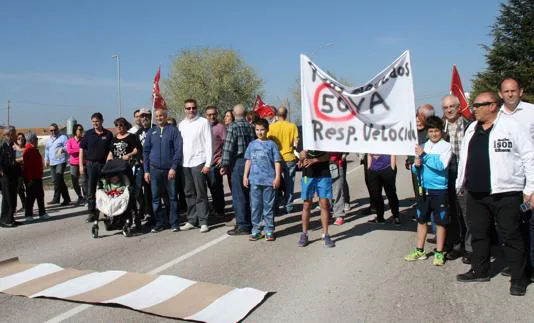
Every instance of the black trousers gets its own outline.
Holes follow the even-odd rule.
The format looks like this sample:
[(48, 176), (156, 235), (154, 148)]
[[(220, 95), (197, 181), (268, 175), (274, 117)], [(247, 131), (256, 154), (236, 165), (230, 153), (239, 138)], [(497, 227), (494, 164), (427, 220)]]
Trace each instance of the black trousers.
[(393, 170), (390, 166), (385, 169), (378, 171), (369, 170), (368, 175), (368, 180), (370, 188), (371, 199), (371, 203), (376, 209), (377, 218), (380, 220), (384, 220), (384, 201), (382, 197), (382, 188), (384, 188), (386, 195), (388, 199), (390, 208), (394, 217), (399, 217), (399, 203), (396, 191), (396, 170)]
[(87, 175), (87, 203), (89, 212), (94, 215), (98, 214), (96, 207), (96, 197), (95, 197), (97, 186), (100, 176), (100, 172), (103, 165), (97, 162), (88, 161), (85, 168), (85, 171)]
[(503, 245), (505, 254), (511, 273), (511, 279), (520, 279), (524, 277), (526, 262), (524, 242), (521, 233), (521, 216), (519, 206), (522, 202), (522, 192), (517, 192), (503, 193), (490, 195), (486, 193), (477, 193), (467, 192), (467, 215), (468, 225), (472, 235), (472, 244), (473, 252), (471, 260), (472, 262), (472, 268), (475, 272), (485, 275), (489, 274), (490, 264), (490, 256), (491, 234), (494, 221), (497, 223), (498, 230), (502, 235)]
[(56, 202), (60, 202), (60, 196), (63, 197), (64, 202), (69, 202), (71, 201), (66, 184), (64, 180), (64, 174), (66, 166), (66, 163), (50, 166), (51, 174), (53, 180), (54, 186), (54, 195), (52, 200)]
[(0, 211), (0, 224), (9, 224), (14, 223), (14, 214), (16, 209), (17, 197), (17, 191), (18, 177), (14, 176), (10, 177), (5, 175), (0, 177), (0, 185), (2, 192), (2, 203)]
[(42, 179), (38, 179), (40, 180), (25, 181), (27, 197), (26, 195), (25, 216), (29, 217), (33, 215), (33, 206), (35, 201), (37, 201), (38, 209), (38, 213), (40, 216), (46, 213), (44, 202), (44, 196), (43, 183)]

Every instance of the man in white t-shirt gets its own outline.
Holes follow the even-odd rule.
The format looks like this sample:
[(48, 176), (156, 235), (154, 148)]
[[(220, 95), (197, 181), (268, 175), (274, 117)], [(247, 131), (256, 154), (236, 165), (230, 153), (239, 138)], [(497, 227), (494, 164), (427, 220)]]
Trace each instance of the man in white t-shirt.
[(178, 126), (182, 134), (183, 142), (183, 173), (184, 189), (187, 205), (187, 216), (188, 220), (186, 224), (180, 227), (180, 230), (190, 230), (200, 224), (200, 233), (208, 232), (208, 217), (209, 213), (207, 191), (207, 174), (209, 173), (213, 154), (212, 133), (210, 124), (206, 118), (200, 116), (196, 100), (189, 99), (184, 102), (186, 118), (180, 122)]

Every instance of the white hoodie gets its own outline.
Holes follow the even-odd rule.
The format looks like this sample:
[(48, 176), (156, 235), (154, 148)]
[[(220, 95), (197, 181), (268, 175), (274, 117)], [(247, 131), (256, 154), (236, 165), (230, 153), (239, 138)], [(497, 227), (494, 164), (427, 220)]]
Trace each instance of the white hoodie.
[[(534, 149), (529, 132), (525, 127), (508, 115), (499, 112), (489, 135), (489, 153), (491, 194), (502, 193), (516, 191), (523, 191), (524, 194), (529, 195), (534, 192)], [(460, 157), (456, 187), (457, 192), (462, 191), (465, 181), (466, 165), (469, 143), (474, 134), (477, 121), (474, 121), (466, 130), (464, 139), (461, 146)]]

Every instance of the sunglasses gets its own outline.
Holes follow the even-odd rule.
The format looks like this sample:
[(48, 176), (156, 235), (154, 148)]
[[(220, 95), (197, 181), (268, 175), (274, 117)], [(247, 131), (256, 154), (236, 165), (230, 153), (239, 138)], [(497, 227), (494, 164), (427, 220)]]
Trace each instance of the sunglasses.
[(50, 132), (57, 132), (57, 129), (49, 129)]
[(185, 110), (189, 110), (188, 111), (192, 110), (196, 110), (197, 109), (196, 105), (195, 107), (185, 107)]
[(473, 103), (472, 106), (473, 108), (477, 108), (492, 105), (490, 104), (494, 104), (497, 102), (491, 101), (492, 102), (488, 101), (489, 102)]

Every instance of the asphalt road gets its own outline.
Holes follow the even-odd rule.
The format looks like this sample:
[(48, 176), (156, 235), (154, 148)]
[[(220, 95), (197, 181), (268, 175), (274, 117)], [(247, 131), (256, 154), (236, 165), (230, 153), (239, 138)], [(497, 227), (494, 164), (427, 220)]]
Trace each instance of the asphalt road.
[[(493, 277), (490, 283), (457, 283), (454, 276), (469, 269), (458, 260), (446, 263), (444, 267), (433, 267), (431, 258), (425, 261), (407, 262), (401, 258), (414, 246), (416, 224), (411, 221), (413, 200), (408, 170), (399, 169), (397, 185), (401, 208), (402, 226), (368, 224), (369, 216), (361, 215), (361, 209), (367, 206), (367, 194), (363, 180), (363, 169), (355, 162), (350, 162), (348, 176), (353, 206), (343, 226), (329, 228), (337, 246), (329, 250), (321, 243), (318, 211), (314, 212), (312, 220), (311, 244), (305, 248), (296, 247), (300, 231), (300, 199), (297, 212), (276, 218), (276, 242), (249, 242), (246, 236), (228, 237), (223, 222), (210, 225), (210, 233), (200, 234), (198, 230), (174, 233), (167, 230), (156, 234), (148, 233), (126, 238), (117, 232), (106, 232), (101, 225), (102, 239), (92, 239), (90, 232), (91, 225), (84, 222), (86, 213), (84, 208), (64, 207), (49, 208), (49, 220), (19, 226), (14, 229), (0, 228), (0, 259), (18, 256), (22, 262), (35, 263), (50, 262), (65, 267), (96, 270), (125, 270), (145, 273), (177, 275), (184, 278), (239, 287), (249, 287), (275, 292), (246, 318), (245, 322), (382, 322), (387, 321), (410, 322), (532, 322), (534, 315), (534, 291), (530, 286), (525, 297), (509, 296), (509, 279), (498, 275), (502, 264), (498, 259), (492, 268)], [(2, 322), (162, 322), (171, 320), (117, 307), (90, 306), (57, 300), (17, 297), (0, 294), (0, 314)], [(425, 247), (429, 252), (435, 246), (429, 245)], [(23, 221), (22, 213), (17, 216)]]

